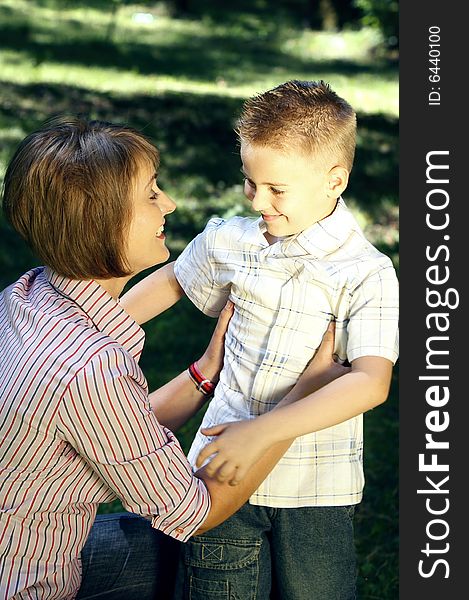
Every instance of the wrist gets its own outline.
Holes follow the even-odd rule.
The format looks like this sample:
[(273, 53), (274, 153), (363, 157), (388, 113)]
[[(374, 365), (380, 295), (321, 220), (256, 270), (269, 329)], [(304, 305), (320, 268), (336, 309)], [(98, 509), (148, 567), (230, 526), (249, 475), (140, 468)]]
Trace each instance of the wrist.
[(205, 352), (196, 362), (201, 372), (211, 381), (217, 383), (219, 379), (220, 367), (220, 362), (218, 361), (214, 364), (215, 361), (207, 357)]
[(256, 426), (256, 436), (258, 436), (265, 441), (268, 447), (284, 439), (285, 438), (281, 435), (282, 429), (282, 424), (281, 419), (278, 418), (278, 414), (273, 414), (277, 411), (272, 410), (272, 411), (262, 414), (249, 422)]
[(212, 397), (216, 386), (216, 383), (212, 381), (204, 374), (203, 374), (197, 361), (188, 366), (188, 373), (190, 378), (194, 384), (198, 392), (199, 392), (208, 399)]

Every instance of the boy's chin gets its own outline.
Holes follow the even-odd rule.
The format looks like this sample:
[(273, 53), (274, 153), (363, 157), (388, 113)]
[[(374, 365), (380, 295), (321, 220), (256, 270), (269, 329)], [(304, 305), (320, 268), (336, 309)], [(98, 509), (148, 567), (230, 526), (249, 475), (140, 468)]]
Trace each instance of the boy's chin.
[(267, 227), (267, 231), (272, 237), (281, 238), (294, 235), (301, 232), (302, 228), (297, 231), (292, 228), (283, 227)]

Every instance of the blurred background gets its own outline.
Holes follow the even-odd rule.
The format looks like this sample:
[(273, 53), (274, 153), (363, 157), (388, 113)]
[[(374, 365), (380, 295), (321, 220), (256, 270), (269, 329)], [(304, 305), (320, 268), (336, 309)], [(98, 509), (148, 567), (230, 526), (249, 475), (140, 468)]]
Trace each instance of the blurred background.
[[(242, 193), (239, 152), (232, 126), (245, 98), (291, 79), (323, 79), (355, 107), (358, 115), (358, 144), (355, 164), (345, 198), (371, 241), (392, 259), (398, 270), (398, 169), (398, 3), (393, 0), (195, 0), (142, 1), (137, 4), (129, 0), (97, 0), (70, 2), (63, 0), (0, 0), (0, 180), (18, 141), (56, 113), (82, 113), (91, 117), (129, 124), (145, 132), (159, 148), (162, 156), (160, 183), (179, 205), (176, 213), (168, 217), (165, 232), (173, 260), (213, 214), (224, 217), (251, 213)], [(398, 595), (398, 498), (397, 494), (398, 440), (397, 367), (389, 401), (365, 416), (365, 494), (355, 518), (359, 571), (359, 597), (364, 600), (396, 599)], [(202, 315), (185, 299), (172, 309), (145, 326), (147, 341), (141, 363), (151, 390), (170, 379), (202, 353), (215, 323)], [(0, 290), (39, 262), (0, 216)], [(189, 422), (177, 435), (186, 451), (201, 417)], [(101, 512), (120, 510), (119, 503), (101, 507)]]

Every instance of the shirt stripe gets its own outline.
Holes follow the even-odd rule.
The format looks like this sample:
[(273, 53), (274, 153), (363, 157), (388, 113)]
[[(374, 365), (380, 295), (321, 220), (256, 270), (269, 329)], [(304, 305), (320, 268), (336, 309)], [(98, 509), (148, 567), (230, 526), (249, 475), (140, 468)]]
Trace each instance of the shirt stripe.
[(210, 499), (205, 484), (196, 478), (174, 435), (159, 424), (150, 407), (147, 382), (138, 364), (144, 341), (144, 332), (105, 290), (94, 281), (75, 281), (60, 276), (47, 268), (39, 268), (31, 271), (0, 294), (0, 578), (0, 600), (75, 598), (81, 581), (79, 556), (95, 517), (98, 504), (119, 498), (128, 510), (151, 518), (153, 526), (182, 541), (187, 540), (206, 518), (210, 507)]

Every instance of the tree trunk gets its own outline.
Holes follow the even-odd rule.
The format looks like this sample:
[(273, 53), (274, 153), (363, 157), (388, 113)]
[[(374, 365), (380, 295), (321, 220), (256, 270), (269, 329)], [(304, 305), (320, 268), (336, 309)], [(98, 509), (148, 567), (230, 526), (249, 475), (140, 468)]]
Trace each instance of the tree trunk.
[(319, 0), (319, 12), (321, 20), (321, 29), (324, 31), (338, 31), (338, 15), (336, 9), (334, 5), (333, 0)]

